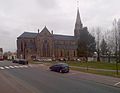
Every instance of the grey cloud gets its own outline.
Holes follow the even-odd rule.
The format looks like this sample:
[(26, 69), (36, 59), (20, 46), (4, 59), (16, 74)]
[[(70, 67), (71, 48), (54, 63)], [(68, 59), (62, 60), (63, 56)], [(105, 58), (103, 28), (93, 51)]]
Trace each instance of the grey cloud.
[[(68, 34), (73, 35), (74, 26), (76, 14), (77, 7), (76, 2), (75, 0), (0, 0), (0, 44), (4, 49), (5, 50), (12, 49), (10, 50), (15, 50), (16, 48), (16, 38), (25, 31), (30, 31), (37, 32), (38, 27), (40, 29), (42, 29), (46, 24), (50, 30), (54, 30), (54, 33)], [(100, 26), (106, 29), (112, 24), (112, 20), (115, 18), (119, 18), (120, 12), (119, 10), (120, 6), (119, 7), (120, 1), (118, 0), (80, 0), (80, 5), (79, 3), (81, 18), (84, 25), (89, 27), (90, 28), (94, 26)], [(6, 37), (8, 38), (3, 38)]]
[(50, 9), (48, 10), (52, 9), (56, 9), (54, 8), (58, 7), (58, 5), (57, 0), (48, 0), (50, 1), (46, 0), (37, 0), (38, 3), (40, 7), (42, 7), (44, 9)]

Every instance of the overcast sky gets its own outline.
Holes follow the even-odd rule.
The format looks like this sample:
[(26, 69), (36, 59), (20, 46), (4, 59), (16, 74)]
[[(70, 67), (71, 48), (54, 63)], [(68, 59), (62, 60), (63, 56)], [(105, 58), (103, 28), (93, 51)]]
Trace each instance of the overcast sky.
[[(47, 26), (50, 31), (53, 30), (55, 34), (60, 34), (73, 35), (75, 22), (77, 9), (77, 5), (76, 0), (0, 0), (0, 48), (1, 46), (4, 50), (5, 51), (15, 51), (16, 49), (16, 41), (17, 37), (23, 33), (24, 31), (33, 32), (37, 32), (38, 27), (41, 31), (43, 29), (45, 25)], [(87, 28), (97, 27), (97, 26), (101, 27), (105, 29), (109, 29), (111, 27), (113, 19), (116, 18), (118, 19), (120, 14), (120, 0), (79, 0), (79, 7), (81, 18), (83, 25), (89, 27)]]

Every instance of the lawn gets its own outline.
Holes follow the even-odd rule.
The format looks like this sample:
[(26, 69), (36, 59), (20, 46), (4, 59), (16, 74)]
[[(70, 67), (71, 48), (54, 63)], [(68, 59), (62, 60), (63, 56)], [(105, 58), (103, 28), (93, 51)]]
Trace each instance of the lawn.
[[(77, 66), (75, 67), (71, 67), (72, 70), (83, 71), (81, 72), (90, 73), (102, 75), (108, 76), (119, 77), (120, 77), (120, 71), (117, 76), (116, 74), (116, 71), (115, 72), (111, 71), (99, 71), (96, 69), (103, 69), (112, 70), (116, 70), (116, 65), (115, 63), (101, 62), (80, 62), (70, 61), (68, 61), (64, 63), (67, 63), (71, 66)], [(33, 64), (44, 64), (48, 66), (52, 65), (53, 64), (58, 63), (54, 61), (52, 62), (30, 62)], [(83, 67), (87, 68), (88, 66), (88, 71), (87, 69), (77, 68), (79, 67)], [(120, 70), (120, 62), (118, 65), (118, 69)], [(94, 68), (94, 70), (92, 69), (89, 68)]]
[[(101, 69), (116, 70), (116, 63), (114, 62), (115, 63), (101, 62), (82, 62), (70, 61), (68, 61), (64, 63), (67, 63), (71, 66), (83, 67), (87, 67), (88, 65), (88, 68), (92, 68)], [(54, 61), (52, 62), (36, 62), (32, 61), (32, 62), (29, 63), (35, 64), (48, 63), (53, 64), (58, 63)], [(120, 63), (118, 63), (118, 68), (120, 71)]]
[[(101, 62), (74, 62), (70, 61), (72, 62), (67, 62), (70, 66), (74, 66), (83, 67), (87, 67), (88, 66), (90, 68), (103, 69), (116, 70), (116, 64), (115, 63)], [(120, 62), (118, 65), (118, 69), (120, 70)]]
[(117, 76), (116, 72), (106, 71), (101, 71), (93, 70), (89, 69), (89, 70), (78, 68), (73, 67), (71, 68), (72, 70), (81, 71), (82, 72), (95, 74), (107, 76), (117, 77), (120, 78), (120, 71)]

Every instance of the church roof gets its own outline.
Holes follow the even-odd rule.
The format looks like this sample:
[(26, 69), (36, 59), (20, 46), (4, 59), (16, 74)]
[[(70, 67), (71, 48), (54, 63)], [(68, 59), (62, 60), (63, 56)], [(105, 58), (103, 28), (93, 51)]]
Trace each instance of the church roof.
[(25, 32), (23, 34), (18, 37), (19, 38), (35, 38), (37, 35), (37, 33)]
[[(59, 40), (75, 40), (75, 37), (74, 36), (62, 35), (53, 34), (54, 39)], [(23, 34), (18, 37), (19, 38), (35, 38), (36, 37), (38, 33), (25, 32)]]
[(54, 39), (59, 40), (75, 40), (75, 37), (73, 36), (64, 35), (60, 35), (54, 34)]

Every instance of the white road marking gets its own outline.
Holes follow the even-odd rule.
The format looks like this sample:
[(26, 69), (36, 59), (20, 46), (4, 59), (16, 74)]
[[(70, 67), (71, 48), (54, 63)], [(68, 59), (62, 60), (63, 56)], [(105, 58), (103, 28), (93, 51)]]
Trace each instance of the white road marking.
[(0, 67), (0, 69), (6, 69), (4, 67)]
[(116, 86), (120, 84), (120, 82), (118, 82), (113, 85)]
[[(6, 66), (0, 67), (1, 70), (5, 69), (16, 68), (28, 68), (30, 66), (24, 65), (17, 65), (15, 66)], [(32, 67), (31, 65), (30, 67)]]
[(73, 75), (78, 73), (70, 73), (70, 75)]
[(4, 67), (7, 69), (9, 69), (9, 67), (7, 66)]
[(13, 66), (9, 66), (11, 68), (15, 68)]
[(27, 67), (25, 68), (29, 67), (25, 65), (22, 67)]
[(14, 66), (15, 68), (19, 68), (19, 66)]
[(31, 67), (32, 67), (32, 65), (28, 65)]
[(18, 66), (22, 68), (25, 66)]

